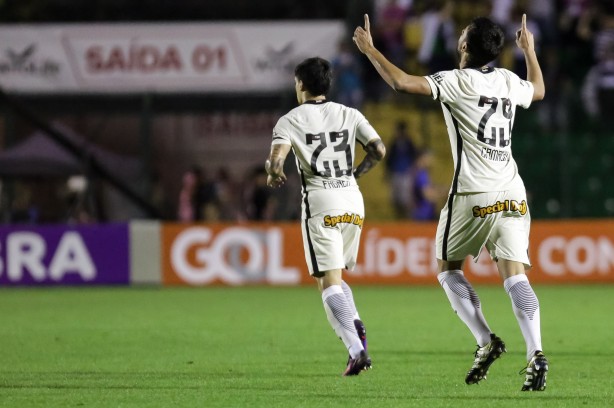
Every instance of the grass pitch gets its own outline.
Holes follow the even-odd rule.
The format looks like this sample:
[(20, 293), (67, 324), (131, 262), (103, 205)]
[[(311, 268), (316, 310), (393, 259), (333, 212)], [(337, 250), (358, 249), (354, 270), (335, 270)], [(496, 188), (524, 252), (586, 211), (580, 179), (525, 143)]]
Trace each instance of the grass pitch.
[(540, 300), (544, 349), (551, 363), (546, 392), (520, 393), (524, 377), (517, 374), (524, 364), (524, 343), (512, 312), (509, 299), (502, 287), (476, 287), (491, 328), (506, 341), (508, 352), (492, 366), (487, 380), (471, 387), (464, 384), (464, 375), (471, 365), (475, 348), (473, 338), (451, 309), (440, 287), (354, 287), (354, 294), (367, 330), (374, 369), (355, 377), (341, 378), (346, 360), (346, 351), (327, 323), (316, 286), (296, 288), (100, 288), (0, 289), (0, 406), (13, 407), (447, 407), (614, 407), (614, 324), (612, 320), (614, 286), (534, 286)]

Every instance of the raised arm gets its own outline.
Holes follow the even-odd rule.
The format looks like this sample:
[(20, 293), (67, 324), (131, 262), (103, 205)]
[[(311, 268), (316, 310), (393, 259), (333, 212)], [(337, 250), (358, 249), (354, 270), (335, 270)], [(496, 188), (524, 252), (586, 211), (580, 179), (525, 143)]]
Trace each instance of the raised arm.
[(523, 52), (525, 57), (527, 69), (527, 80), (533, 84), (534, 90), (533, 101), (543, 99), (545, 95), (545, 86), (542, 73), (536, 54), (534, 46), (534, 38), (532, 33), (527, 29), (526, 22), (526, 14), (523, 14), (521, 27), (516, 34), (516, 44)]
[(267, 186), (276, 188), (282, 186), (287, 178), (283, 170), (285, 160), (291, 148), (291, 146), (287, 144), (272, 144), (269, 157), (265, 163), (265, 168), (268, 175), (267, 180)]
[(368, 172), (384, 158), (386, 151), (384, 143), (379, 139), (375, 139), (367, 144), (364, 148), (367, 154), (361, 162), (357, 167), (354, 172), (354, 177), (357, 179)]
[(421, 76), (409, 75), (397, 67), (389, 61), (374, 47), (370, 29), (369, 17), (365, 13), (365, 27), (357, 27), (354, 33), (353, 40), (361, 52), (366, 55), (382, 78), (397, 92), (425, 95), (431, 95), (431, 89), (426, 79)]

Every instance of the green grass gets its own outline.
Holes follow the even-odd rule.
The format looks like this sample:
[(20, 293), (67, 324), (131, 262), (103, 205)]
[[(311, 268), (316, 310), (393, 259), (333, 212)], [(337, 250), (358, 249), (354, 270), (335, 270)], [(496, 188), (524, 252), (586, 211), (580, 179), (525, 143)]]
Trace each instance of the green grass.
[(474, 340), (452, 311), (442, 290), (437, 287), (354, 287), (354, 294), (366, 325), (375, 369), (352, 378), (340, 377), (346, 358), (345, 349), (328, 325), (316, 287), (288, 288), (180, 288), (0, 289), (0, 406), (15, 407), (372, 407), (614, 407), (614, 325), (612, 318), (614, 286), (535, 286), (540, 301), (544, 347), (551, 364), (547, 390), (542, 393), (520, 393), (523, 376), (517, 374), (524, 364), (524, 344), (510, 307), (510, 301), (502, 287), (477, 287), (490, 327), (507, 342), (508, 353), (491, 367), (488, 379), (477, 386), (464, 385), (464, 376), (473, 361)]

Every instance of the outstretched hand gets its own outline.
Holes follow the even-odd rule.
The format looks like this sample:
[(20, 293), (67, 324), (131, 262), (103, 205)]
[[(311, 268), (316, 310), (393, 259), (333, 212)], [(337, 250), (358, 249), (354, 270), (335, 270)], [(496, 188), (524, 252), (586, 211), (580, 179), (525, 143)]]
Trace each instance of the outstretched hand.
[(526, 14), (523, 14), (522, 19), (521, 27), (516, 33), (516, 45), (524, 51), (530, 51), (534, 50), (534, 38), (532, 33), (527, 29), (526, 20)]
[(365, 54), (369, 47), (373, 47), (373, 41), (370, 30), (370, 23), (369, 18), (366, 13), (364, 16), (364, 28), (359, 26), (355, 30), (353, 38), (353, 41), (361, 52)]

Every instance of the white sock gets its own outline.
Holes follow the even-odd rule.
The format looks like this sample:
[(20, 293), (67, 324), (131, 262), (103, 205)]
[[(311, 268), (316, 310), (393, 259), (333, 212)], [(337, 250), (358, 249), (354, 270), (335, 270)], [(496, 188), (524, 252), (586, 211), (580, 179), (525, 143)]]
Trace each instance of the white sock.
[(341, 285), (333, 285), (323, 290), (322, 294), (322, 298), (327, 317), (329, 322), (338, 336), (343, 342), (352, 358), (356, 358), (363, 349), (362, 344), (358, 336), (354, 323), (353, 315)]
[(353, 315), (353, 319), (355, 320), (360, 319), (357, 309), (355, 305), (352, 291), (349, 285), (344, 281), (343, 280), (341, 286), (342, 288), (349, 305)]
[(491, 331), (482, 313), (480, 301), (472, 286), (466, 279), (461, 270), (451, 270), (438, 274), (438, 279), (444, 290), (448, 298), (453, 309), (459, 317), (467, 326), (476, 339), (477, 344), (481, 347), (487, 344), (491, 341), (490, 335)]
[(512, 301), (512, 307), (517, 320), (526, 343), (527, 351), (527, 360), (529, 360), (537, 350), (542, 350), (541, 339), (539, 302), (525, 274), (519, 274), (507, 278), (504, 282), (504, 287)]

